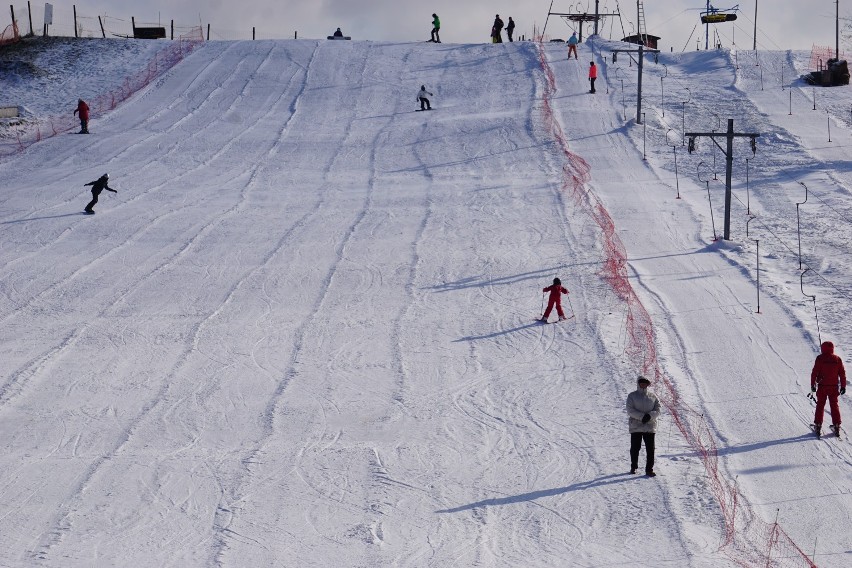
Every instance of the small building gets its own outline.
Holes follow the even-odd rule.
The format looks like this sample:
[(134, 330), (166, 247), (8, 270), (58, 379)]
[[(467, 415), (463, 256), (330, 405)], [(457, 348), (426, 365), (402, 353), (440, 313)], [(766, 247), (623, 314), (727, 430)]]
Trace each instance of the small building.
[(625, 42), (639, 45), (643, 45), (648, 48), (654, 49), (658, 49), (658, 40), (661, 39), (660, 37), (648, 34), (640, 35), (633, 35), (625, 37), (621, 41)]

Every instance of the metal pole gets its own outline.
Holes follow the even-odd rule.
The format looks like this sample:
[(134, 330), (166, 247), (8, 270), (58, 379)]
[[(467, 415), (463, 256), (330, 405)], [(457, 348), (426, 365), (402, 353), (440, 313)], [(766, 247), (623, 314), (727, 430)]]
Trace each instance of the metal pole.
[(759, 257), (760, 259), (759, 252), (759, 240), (755, 239), (757, 247), (756, 255), (757, 261), (757, 312), (755, 313), (760, 313), (760, 270)]
[(643, 62), (644, 56), (644, 46), (640, 44), (638, 51), (639, 56), (638, 67), (638, 83), (637, 106), (637, 123), (641, 123), (642, 117), (641, 109), (642, 89)]
[(750, 159), (746, 158), (746, 166), (747, 164), (746, 173), (746, 178), (747, 200), (747, 215), (750, 215), (750, 208), (749, 185), (749, 160)]
[(836, 0), (836, 54), (835, 59), (839, 61), (839, 43), (840, 39), (839, 24), (839, 0)]
[(599, 0), (595, 0), (595, 17), (594, 30), (594, 34), (597, 35), (598, 33), (599, 7)]
[(757, 32), (757, 26), (758, 4), (758, 0), (755, 0), (755, 5), (754, 28), (754, 40), (753, 49), (756, 53), (757, 49), (757, 40), (756, 36)]
[(79, 38), (78, 31), (77, 16), (76, 9), (76, 5), (72, 5), (73, 9), (73, 14), (75, 33), (75, 38)]
[(730, 215), (732, 194), (731, 185), (732, 174), (733, 152), (733, 142), (734, 136), (733, 119), (728, 119), (727, 143), (726, 164), (726, 182), (725, 205), (725, 215), (724, 240), (730, 240)]

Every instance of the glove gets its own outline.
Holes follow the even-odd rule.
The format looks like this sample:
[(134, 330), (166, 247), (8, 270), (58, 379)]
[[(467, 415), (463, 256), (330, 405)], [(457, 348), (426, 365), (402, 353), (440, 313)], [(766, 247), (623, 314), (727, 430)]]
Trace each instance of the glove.
[(843, 395), (845, 395), (846, 391), (845, 387), (840, 389), (840, 394)]
[(812, 386), (811, 388), (811, 392), (816, 392), (816, 390), (817, 390), (815, 386)]
[(645, 413), (641, 421), (644, 424), (650, 421), (651, 417), (651, 415), (647, 413)]

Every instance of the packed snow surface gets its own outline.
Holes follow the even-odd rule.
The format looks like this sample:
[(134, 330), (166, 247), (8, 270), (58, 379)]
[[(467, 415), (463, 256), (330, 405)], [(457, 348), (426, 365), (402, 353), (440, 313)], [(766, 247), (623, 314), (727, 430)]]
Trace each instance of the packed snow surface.
[[(88, 136), (58, 131), (0, 161), (0, 566), (411, 566), (627, 566), (716, 567), (748, 564), (839, 567), (852, 565), (852, 447), (847, 439), (813, 438), (809, 375), (820, 341), (833, 340), (841, 357), (852, 362), (852, 188), (850, 88), (815, 89), (800, 81), (809, 53), (701, 51), (645, 59), (641, 115), (637, 116), (637, 66), (627, 53), (612, 62), (613, 43), (595, 39), (580, 46), (580, 60), (566, 60), (564, 45), (282, 41), (208, 42), (114, 110), (92, 117)], [(4, 126), (3, 144), (74, 110), (77, 98), (97, 98), (146, 66), (163, 42), (85, 41), (28, 44), (0, 52), (3, 103), (27, 108), (28, 124)], [(642, 372), (666, 403), (657, 429), (657, 478), (629, 474), (626, 397)], [(697, 152), (688, 155), (683, 133), (723, 133), (730, 118), (737, 133), (760, 133), (754, 155), (747, 136), (734, 140), (730, 239), (724, 240), (725, 138), (697, 137)], [(541, 325), (542, 291), (557, 276), (568, 289), (565, 323)], [(92, 216), (82, 215), (91, 182), (105, 172), (117, 194), (103, 192)], [(621, 252), (629, 294), (607, 275)], [(431, 112), (415, 112), (420, 84), (434, 93)], [(597, 94), (588, 94), (588, 61), (600, 65)], [(698, 448), (692, 434), (701, 427), (715, 447)], [(794, 544), (776, 549), (776, 528)], [(636, 327), (636, 313), (647, 313), (651, 327)], [(849, 397), (841, 397), (841, 411), (852, 421)]]

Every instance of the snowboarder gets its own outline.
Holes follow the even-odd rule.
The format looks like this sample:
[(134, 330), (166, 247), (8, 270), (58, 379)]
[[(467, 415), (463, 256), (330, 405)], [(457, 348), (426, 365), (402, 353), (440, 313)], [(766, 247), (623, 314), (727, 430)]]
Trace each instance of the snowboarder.
[(118, 192), (107, 185), (109, 177), (106, 173), (93, 182), (86, 183), (85, 186), (92, 186), (91, 192), (93, 197), (90, 203), (85, 207), (84, 211), (88, 214), (94, 214), (93, 207), (98, 201), (99, 194), (105, 189), (114, 193)]
[(79, 116), (81, 127), (80, 133), (88, 134), (89, 108), (86, 102), (85, 103), (82, 99), (78, 99), (78, 103), (76, 108), (73, 114), (76, 115), (79, 113)]
[(344, 36), (339, 26), (333, 34), (333, 37), (337, 38), (341, 38), (344, 37)]
[(420, 91), (418, 92), (417, 99), (420, 103), (421, 107), (420, 110), (432, 110), (430, 102), (427, 96), (435, 96), (430, 92), (426, 91), (425, 85), (421, 85)]
[(648, 477), (656, 477), (654, 470), (655, 436), (657, 424), (657, 418), (660, 413), (660, 403), (656, 396), (648, 391), (650, 380), (640, 375), (637, 379), (637, 389), (628, 395), (626, 403), (626, 409), (629, 416), (628, 423), (631, 440), (630, 452), (631, 466), (630, 473), (635, 474), (637, 470), (639, 455), (642, 443), (644, 442), (646, 453), (646, 461), (645, 472)]
[(432, 23), (433, 27), (431, 34), (431, 42), (437, 43), (441, 43), (439, 35), (440, 27), (440, 20), (436, 13), (432, 13), (433, 19)]
[(513, 42), (513, 33), (515, 28), (515, 24), (512, 18), (513, 17), (509, 17), (509, 20), (507, 25), (506, 26), (507, 35), (508, 39), (509, 42)]
[(502, 38), (501, 33), (504, 26), (504, 23), (497, 13), (495, 20), (492, 27), (492, 43), (502, 43)]
[(590, 93), (596, 93), (595, 86), (595, 81), (597, 77), (597, 68), (593, 60), (590, 64), (589, 75), (588, 75), (590, 83)]
[(811, 391), (816, 393), (817, 401), (814, 422), (814, 429), (817, 435), (821, 435), (821, 429), (826, 401), (829, 401), (832, 420), (832, 429), (836, 436), (840, 435), (841, 418), (837, 394), (844, 395), (846, 390), (846, 377), (845, 370), (842, 360), (834, 352), (834, 344), (829, 341), (821, 343), (821, 353), (816, 358), (811, 374)]
[(549, 316), (555, 305), (560, 321), (566, 319), (561, 306), (561, 294), (569, 294), (568, 290), (561, 285), (561, 280), (558, 278), (554, 278), (552, 285), (542, 289), (543, 293), (549, 292), (549, 298), (547, 307), (540, 321), (547, 322)]
[(575, 32), (573, 32), (571, 36), (567, 41), (568, 47), (568, 59), (571, 59), (571, 54), (573, 53), (575, 59), (578, 59), (577, 54), (577, 48), (578, 40)]

